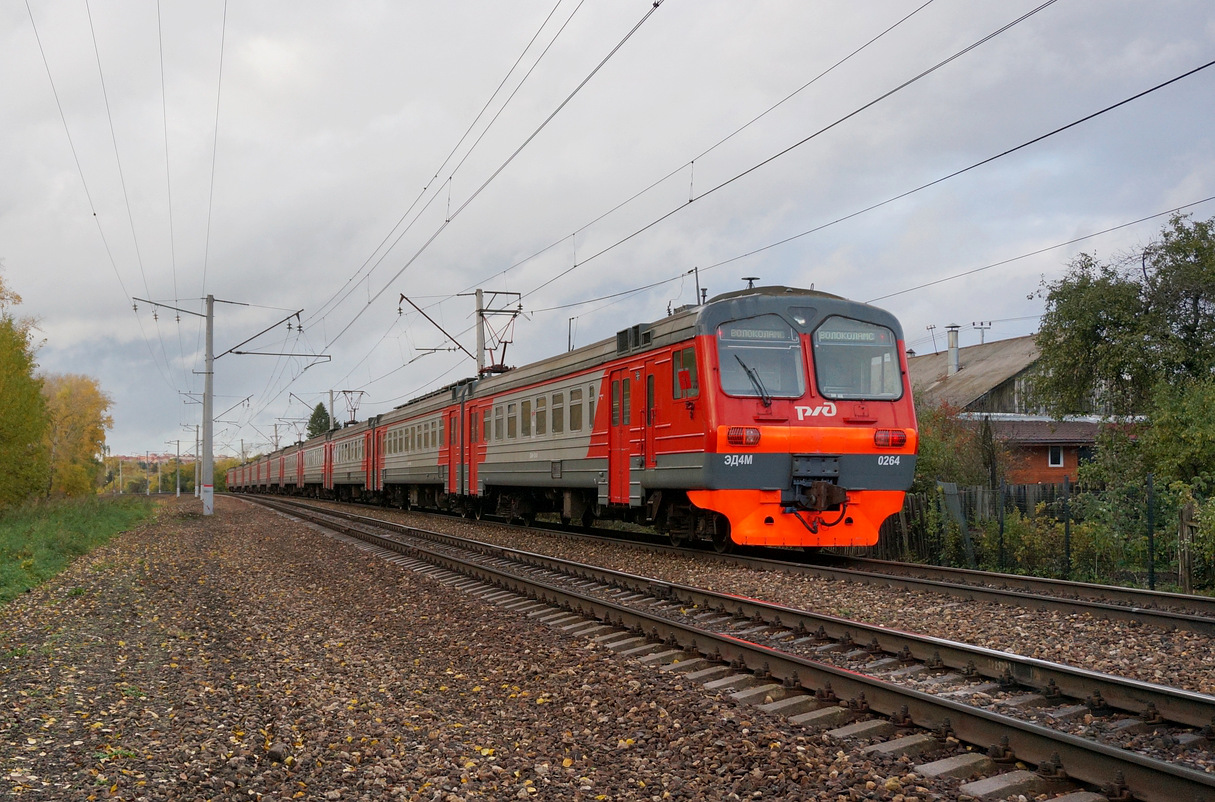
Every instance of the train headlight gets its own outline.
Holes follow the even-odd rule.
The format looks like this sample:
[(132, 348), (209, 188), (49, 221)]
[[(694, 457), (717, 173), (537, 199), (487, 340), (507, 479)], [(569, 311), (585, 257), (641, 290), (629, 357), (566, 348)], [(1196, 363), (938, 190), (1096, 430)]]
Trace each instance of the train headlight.
[(900, 448), (906, 445), (907, 439), (907, 434), (904, 430), (890, 429), (876, 429), (874, 435), (875, 446), (881, 448)]
[(760, 440), (760, 429), (752, 427), (730, 427), (727, 432), (727, 444), (734, 446), (754, 446), (759, 444)]

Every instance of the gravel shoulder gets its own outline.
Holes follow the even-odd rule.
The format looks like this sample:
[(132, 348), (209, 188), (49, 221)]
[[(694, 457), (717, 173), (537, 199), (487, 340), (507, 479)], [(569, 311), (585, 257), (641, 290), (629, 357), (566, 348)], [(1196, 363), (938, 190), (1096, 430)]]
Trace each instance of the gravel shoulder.
[(21, 799), (275, 799), (406, 800), (539, 799), (567, 800), (722, 799), (921, 800), (958, 798), (949, 788), (922, 781), (906, 762), (872, 758), (712, 693), (473, 598), (266, 511), (221, 496), (214, 517), (204, 518), (195, 499), (167, 500), (155, 520), (81, 559), (56, 580), (0, 609), (0, 792)]

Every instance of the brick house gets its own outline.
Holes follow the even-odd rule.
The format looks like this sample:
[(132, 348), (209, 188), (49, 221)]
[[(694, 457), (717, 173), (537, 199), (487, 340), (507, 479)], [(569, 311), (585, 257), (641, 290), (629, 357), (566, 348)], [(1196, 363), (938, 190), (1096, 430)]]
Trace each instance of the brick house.
[(1007, 445), (1014, 458), (1006, 479), (1013, 484), (1061, 484), (1065, 476), (1075, 479), (1078, 465), (1091, 454), (1102, 421), (1095, 416), (1070, 416), (1057, 421), (1031, 405), (1027, 386), (1039, 353), (1032, 335), (959, 348), (957, 327), (948, 329), (948, 348), (943, 352), (921, 355), (909, 354), (908, 364), (913, 390), (919, 402), (931, 405), (948, 405), (961, 411), (961, 417), (980, 425), (985, 420), (990, 423), (994, 437)]

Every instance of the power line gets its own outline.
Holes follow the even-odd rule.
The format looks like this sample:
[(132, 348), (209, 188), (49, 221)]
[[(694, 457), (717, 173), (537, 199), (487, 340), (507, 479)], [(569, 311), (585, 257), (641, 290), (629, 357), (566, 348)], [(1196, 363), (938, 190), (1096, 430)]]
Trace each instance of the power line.
[[(1101, 236), (1190, 208), (1214, 201), (1215, 195), (1148, 215), (1081, 236), (975, 268), (867, 300), (871, 304), (988, 270)], [(688, 273), (684, 272), (649, 284), (589, 299), (532, 310), (533, 314), (563, 310), (607, 300), (614, 300), (678, 281), (683, 280)], [(794, 238), (787, 238), (776, 243), (719, 262), (700, 269), (704, 273), (758, 252), (787, 242)], [(1011, 318), (992, 322), (1008, 322), (1023, 318)]]
[[(167, 93), (165, 83), (162, 14), (161, 16), (161, 1), (157, 0), (157, 20), (158, 50), (162, 99), (162, 116), (165, 150), (165, 164), (168, 222), (174, 301), (175, 305), (180, 303), (176, 271), (175, 233), (173, 221), (173, 210), (171, 182), (171, 169), (167, 120)], [(186, 364), (181, 326), (177, 325), (176, 331), (183, 370)]]
[(1083, 236), (983, 266), (870, 299), (867, 303), (872, 303), (930, 287), (942, 283), (974, 274), (1074, 244), (1167, 215), (1173, 214), (1187, 208), (1215, 200), (1215, 195), (1197, 201), (1114, 226)]
[(675, 176), (694, 166), (695, 162), (702, 159), (835, 70), (890, 33), (935, 1), (927, 1), (883, 30), (784, 97), (699, 154), (601, 214), (565, 237), (516, 262), (510, 266), (465, 288), (462, 292), (467, 292), (507, 273), (538, 257), (567, 239), (580, 233), (618, 211)]
[[(345, 300), (353, 290), (354, 285), (375, 256), (384, 246), (392, 235), (410, 215), (451, 160), (493, 102), (557, 10), (563, 0), (558, 0), (486, 102), (455, 145), (413, 202), (351, 278), (310, 316), (309, 320), (324, 315), (332, 303), (334, 308)], [(377, 259), (368, 272), (368, 278), (400, 240), (413, 226), (433, 201), (438, 198), (437, 193), (419, 212), (388, 249)], [(496, 120), (496, 115), (465, 155), (464, 160), (470, 155)], [(564, 24), (536, 62), (536, 66), (564, 29)], [(514, 96), (514, 92), (503, 104), (498, 113), (500, 115)], [(531, 73), (530, 70), (516, 88), (515, 93), (524, 84)], [(458, 171), (464, 159), (452, 170), (452, 175)], [(575, 15), (582, 5), (581, 1), (569, 19)]]
[(222, 93), (222, 82), (224, 55), (226, 36), (227, 0), (224, 0), (223, 12), (221, 23), (221, 38), (215, 110), (215, 119), (209, 188), (206, 230), (202, 276), (202, 291), (205, 296), (207, 273), (209, 262), (209, 254), (212, 214), (213, 208), (215, 170), (217, 155), (218, 131), (220, 104)]
[(1014, 20), (886, 92), (793, 144), (692, 198), (688, 202), (668, 211), (652, 221), (580, 262), (573, 265), (522, 295), (525, 299), (568, 274), (636, 237), (688, 207), (695, 201), (717, 192), (766, 165), (802, 146), (931, 74), (1057, 2), (1057, 0), (1047, 0), (1045, 2)]
[[(132, 297), (126, 287), (101, 224), (70, 130), (62, 104), (31, 8), (26, 0), (26, 7), (33, 31), (65, 133), (90, 211), (110, 264), (127, 303), (132, 303)], [(150, 357), (167, 386), (176, 391), (176, 388), (157, 360), (149, 338), (137, 314), (135, 319)]]
[[(838, 224), (902, 199), (1021, 150), (1093, 119), (1215, 65), (1215, 61), (1211, 61), (1127, 98), (1025, 142), (926, 183), (807, 230), (716, 264), (706, 270), (762, 252)], [(663, 215), (583, 261), (554, 276), (523, 295), (526, 298), (577, 268), (615, 248), (668, 218), (684, 207), (681, 206)], [(736, 176), (707, 191), (712, 192), (735, 180)]]
[(456, 217), (475, 200), (565, 107), (624, 45), (656, 11), (665, 0), (655, 0), (652, 6), (632, 28), (591, 71), (557, 107), (524, 141), (438, 228), (434, 233), (394, 275), (354, 316), (341, 331), (326, 343), (325, 349), (329, 348), (348, 331), (372, 303), (376, 300), (426, 251), (429, 246)]

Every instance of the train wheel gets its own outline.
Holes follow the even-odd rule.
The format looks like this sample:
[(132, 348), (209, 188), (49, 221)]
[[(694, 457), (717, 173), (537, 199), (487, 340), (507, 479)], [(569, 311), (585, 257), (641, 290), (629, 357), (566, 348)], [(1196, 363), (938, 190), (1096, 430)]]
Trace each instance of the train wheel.
[(668, 531), (668, 537), (672, 547), (681, 548), (687, 544), (689, 538), (686, 531), (678, 530), (673, 528)]
[(719, 553), (727, 554), (733, 551), (735, 545), (730, 536), (729, 520), (723, 516), (718, 515), (714, 517), (712, 533), (711, 536), (714, 549)]

